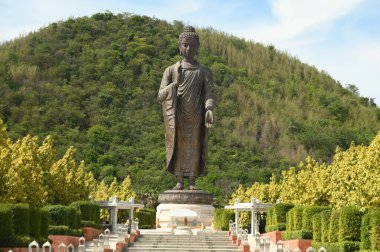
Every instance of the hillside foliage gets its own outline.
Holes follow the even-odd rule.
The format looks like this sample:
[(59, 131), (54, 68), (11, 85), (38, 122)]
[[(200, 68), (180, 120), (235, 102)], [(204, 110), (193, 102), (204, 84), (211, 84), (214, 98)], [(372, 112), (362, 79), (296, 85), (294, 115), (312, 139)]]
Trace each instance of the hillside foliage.
[[(71, 145), (76, 146), (75, 160), (84, 160), (86, 165), (83, 169), (91, 171), (96, 179), (110, 186), (115, 176), (120, 183), (129, 175), (138, 197), (153, 201), (159, 193), (172, 187), (176, 181), (165, 169), (164, 129), (162, 115), (156, 96), (164, 69), (178, 60), (178, 36), (184, 25), (178, 21), (171, 23), (153, 18), (125, 13), (116, 15), (108, 12), (53, 23), (29, 35), (4, 43), (0, 47), (0, 116), (7, 126), (10, 139), (15, 140), (32, 134), (44, 140), (50, 134), (55, 140), (58, 156), (68, 155), (74, 158), (74, 153), (67, 150)], [(353, 141), (358, 144), (368, 144), (380, 127), (380, 112), (373, 100), (359, 96), (353, 84), (345, 88), (328, 75), (271, 46), (266, 46), (207, 28), (197, 30), (200, 36), (201, 44), (198, 61), (213, 70), (218, 104), (215, 113), (215, 123), (210, 133), (209, 156), (206, 175), (197, 180), (198, 187), (212, 193), (217, 199), (215, 204), (219, 206), (226, 203), (225, 195), (230, 195), (240, 183), (248, 187), (254, 182), (268, 182), (273, 172), (277, 177), (284, 170), (309, 156), (319, 161), (330, 162), (337, 146), (347, 150)], [(53, 169), (60, 170), (61, 166), (57, 164)]]

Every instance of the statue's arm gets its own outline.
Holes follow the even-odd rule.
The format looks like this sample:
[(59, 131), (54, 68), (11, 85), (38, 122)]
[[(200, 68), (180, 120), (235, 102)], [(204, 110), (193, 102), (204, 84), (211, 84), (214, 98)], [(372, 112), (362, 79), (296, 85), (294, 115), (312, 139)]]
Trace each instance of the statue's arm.
[(205, 91), (205, 107), (206, 111), (210, 110), (212, 111), (215, 105), (214, 83), (213, 78), (212, 71), (207, 68), (206, 67), (205, 74), (205, 87), (204, 85)]
[(213, 111), (215, 104), (215, 103), (214, 85), (212, 71), (207, 68), (206, 67), (205, 74), (205, 78), (204, 85), (205, 91), (205, 112), (206, 110), (205, 118), (205, 125), (208, 129), (212, 126), (213, 122)]
[(165, 69), (161, 83), (157, 98), (160, 103), (166, 100), (171, 98), (174, 92), (175, 83), (171, 83), (172, 79), (172, 72), (170, 68), (171, 67), (169, 67)]

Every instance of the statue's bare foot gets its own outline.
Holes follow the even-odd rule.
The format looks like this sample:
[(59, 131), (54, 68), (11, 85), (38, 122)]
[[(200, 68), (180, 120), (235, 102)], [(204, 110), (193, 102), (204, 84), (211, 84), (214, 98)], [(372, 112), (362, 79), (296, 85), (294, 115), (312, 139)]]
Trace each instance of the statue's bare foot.
[(183, 184), (178, 182), (174, 188), (171, 190), (182, 190), (183, 188)]
[(197, 190), (196, 186), (194, 185), (190, 185), (189, 188), (189, 190)]

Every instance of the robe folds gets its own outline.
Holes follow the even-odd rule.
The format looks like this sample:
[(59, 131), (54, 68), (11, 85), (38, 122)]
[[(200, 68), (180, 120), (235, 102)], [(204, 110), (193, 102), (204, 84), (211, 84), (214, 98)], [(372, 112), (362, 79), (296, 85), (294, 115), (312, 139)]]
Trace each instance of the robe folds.
[[(207, 151), (208, 131), (205, 125), (205, 116), (206, 110), (213, 110), (215, 101), (212, 73), (208, 68), (198, 63), (191, 65), (187, 65), (183, 64), (179, 61), (165, 69), (158, 94), (158, 99), (162, 106), (165, 129), (166, 155), (167, 170), (177, 176), (188, 177), (192, 176), (197, 177), (204, 172), (207, 156)], [(181, 80), (178, 87), (174, 85), (177, 79)]]

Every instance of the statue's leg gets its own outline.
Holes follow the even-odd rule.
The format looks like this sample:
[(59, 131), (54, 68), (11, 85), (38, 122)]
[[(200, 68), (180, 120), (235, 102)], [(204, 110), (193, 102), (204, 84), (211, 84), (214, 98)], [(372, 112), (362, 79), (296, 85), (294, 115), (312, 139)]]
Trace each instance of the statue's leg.
[(192, 190), (196, 190), (197, 189), (195, 185), (195, 176), (190, 176), (189, 179), (189, 189)]
[(176, 176), (177, 183), (175, 187), (174, 186), (173, 190), (182, 190), (183, 188), (183, 176), (179, 175)]

